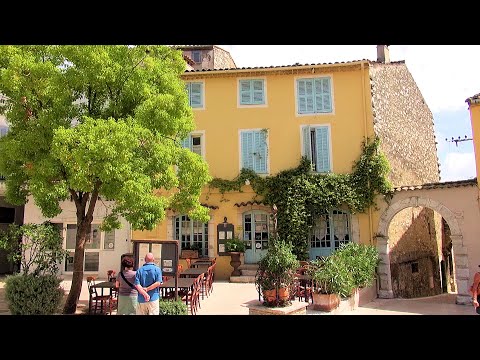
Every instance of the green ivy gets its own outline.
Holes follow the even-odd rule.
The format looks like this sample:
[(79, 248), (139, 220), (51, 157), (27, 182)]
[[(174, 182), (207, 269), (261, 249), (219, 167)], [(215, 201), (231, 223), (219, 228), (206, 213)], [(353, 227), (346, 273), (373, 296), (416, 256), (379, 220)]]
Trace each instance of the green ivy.
[(252, 170), (242, 169), (239, 175), (232, 180), (214, 178), (209, 184), (209, 188), (217, 188), (223, 196), (227, 192), (240, 192), (248, 179), (255, 193), (254, 200), (260, 195), (264, 203), (268, 205), (276, 205), (278, 209), (277, 219), (278, 235), (294, 245), (294, 252), (299, 260), (308, 259), (308, 244), (309, 232), (317, 215), (338, 207), (346, 205), (351, 213), (363, 213), (370, 207), (376, 205), (374, 197), (378, 194), (388, 195), (393, 188), (387, 178), (390, 168), (388, 161), (380, 149), (380, 139), (376, 137), (362, 143), (362, 153), (358, 160), (354, 162), (351, 173), (345, 174), (336, 174), (332, 173), (320, 174), (312, 172), (311, 163), (306, 157), (302, 158), (299, 165), (295, 168), (282, 171), (274, 176), (260, 177)]

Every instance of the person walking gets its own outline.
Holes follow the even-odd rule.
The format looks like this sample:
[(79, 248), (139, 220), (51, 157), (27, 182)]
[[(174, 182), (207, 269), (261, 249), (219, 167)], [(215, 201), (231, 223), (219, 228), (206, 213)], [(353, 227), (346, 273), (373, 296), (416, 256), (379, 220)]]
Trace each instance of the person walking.
[(477, 314), (480, 314), (480, 308), (479, 304), (480, 300), (480, 272), (476, 272), (474, 276), (473, 283), (470, 289), (470, 290), (472, 294), (473, 305)]
[(159, 300), (160, 296), (159, 291), (159, 287), (162, 283), (162, 271), (154, 262), (154, 255), (148, 252), (145, 256), (145, 264), (139, 268), (136, 273), (134, 284), (138, 292), (138, 298), (137, 296), (138, 303), (136, 313), (138, 315), (159, 315)]
[(138, 302), (138, 292), (133, 282), (135, 281), (136, 271), (133, 270), (134, 266), (133, 258), (127, 256), (122, 259), (121, 265), (123, 269), (121, 270), (119, 275), (116, 280), (116, 286), (119, 290), (118, 291), (118, 300), (117, 315), (135, 315)]

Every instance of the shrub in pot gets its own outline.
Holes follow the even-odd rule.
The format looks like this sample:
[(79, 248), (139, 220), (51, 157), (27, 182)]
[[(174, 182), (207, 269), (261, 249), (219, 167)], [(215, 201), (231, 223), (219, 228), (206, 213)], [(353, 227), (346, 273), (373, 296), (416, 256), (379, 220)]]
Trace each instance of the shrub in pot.
[(244, 241), (237, 238), (234, 238), (227, 241), (225, 245), (225, 251), (230, 253), (231, 259), (230, 264), (233, 269), (231, 276), (240, 276), (242, 272), (238, 269), (241, 264), (240, 255), (244, 252), (246, 247)]
[(337, 257), (340, 257), (349, 269), (353, 277), (355, 288), (363, 288), (372, 285), (373, 281), (376, 277), (376, 271), (379, 261), (379, 254), (377, 248), (373, 245), (350, 242), (346, 244), (342, 244), (338, 250), (333, 254)]
[[(300, 266), (296, 256), (293, 252), (293, 245), (282, 240), (278, 239), (273, 239), (270, 244), (266, 255), (260, 260), (259, 265), (255, 279), (256, 286), (259, 293), (263, 295), (265, 306), (276, 306), (283, 307), (291, 304), (290, 297), (288, 292), (294, 281), (295, 270)], [(274, 300), (264, 292), (270, 290), (275, 290), (275, 296)], [(282, 293), (285, 293), (284, 297), (280, 297)]]
[(313, 291), (314, 309), (325, 311), (333, 311), (340, 303), (340, 298), (344, 298), (350, 296), (355, 288), (353, 276), (349, 268), (341, 256), (335, 256), (334, 252), (332, 255), (312, 261), (308, 269), (308, 274), (312, 277), (313, 285)]

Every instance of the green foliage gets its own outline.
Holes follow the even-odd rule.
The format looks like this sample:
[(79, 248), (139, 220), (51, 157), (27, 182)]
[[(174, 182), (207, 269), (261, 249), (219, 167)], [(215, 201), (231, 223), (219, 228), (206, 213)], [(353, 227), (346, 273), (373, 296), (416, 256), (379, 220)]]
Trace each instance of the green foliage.
[(340, 248), (327, 257), (313, 260), (309, 266), (308, 271), (315, 283), (315, 289), (318, 293), (329, 294), (338, 294), (342, 297), (347, 297), (351, 295), (355, 288), (361, 288), (371, 285), (376, 275), (376, 270), (379, 260), (379, 256), (378, 251), (375, 246), (350, 242), (340, 246)]
[(388, 195), (391, 189), (391, 185), (388, 180), (389, 166), (387, 159), (380, 150), (380, 142), (378, 138), (365, 141), (362, 145), (362, 154), (353, 166), (352, 172), (347, 174), (337, 174), (331, 173), (321, 174), (312, 172), (311, 162), (306, 157), (302, 158), (298, 167), (282, 171), (274, 176), (260, 177), (251, 170), (243, 169), (237, 178), (231, 181), (215, 178), (208, 184), (212, 188), (218, 188), (222, 194), (228, 191), (240, 191), (247, 178), (256, 194), (254, 200), (259, 196), (263, 197), (264, 204), (277, 205), (278, 236), (294, 245), (293, 251), (299, 260), (308, 260), (308, 245), (309, 233), (317, 215), (345, 205), (351, 213), (364, 212), (371, 206), (375, 206), (375, 198), (377, 194)]
[[(260, 260), (255, 279), (256, 288), (261, 293), (265, 290), (271, 290), (276, 289), (278, 294), (278, 289), (281, 287), (290, 287), (294, 280), (294, 273), (299, 266), (299, 262), (293, 252), (293, 245), (277, 238), (274, 238), (271, 242), (265, 256)], [(287, 301), (282, 303), (277, 299), (275, 306), (287, 306), (291, 302)]]
[(199, 200), (203, 186), (211, 179), (207, 164), (202, 157), (181, 146), (181, 142), (195, 127), (184, 81), (180, 78), (186, 69), (181, 51), (168, 46), (80, 45), (35, 45), (31, 46), (0, 46), (0, 93), (6, 96), (6, 104), (0, 108), (0, 114), (5, 115), (9, 124), (9, 133), (0, 139), (0, 173), (6, 176), (6, 198), (9, 203), (17, 205), (25, 204), (30, 194), (45, 217), (51, 218), (61, 213), (60, 203), (71, 197), (75, 203), (77, 218), (77, 235), (72, 286), (65, 305), (65, 312), (74, 313), (80, 293), (86, 230), (92, 222), (97, 201), (102, 201), (106, 209), (101, 229), (107, 231), (120, 227), (120, 219), (125, 218), (135, 230), (151, 230), (166, 217), (166, 209), (171, 209), (202, 222), (208, 221), (209, 209), (202, 206)]
[[(199, 198), (203, 185), (210, 180), (207, 164), (201, 157), (180, 145), (180, 140), (195, 128), (184, 83), (180, 76), (186, 70), (181, 51), (165, 46), (69, 46), (0, 46), (0, 92), (8, 98), (0, 111), (8, 120), (10, 128), (8, 134), (0, 139), (0, 173), (6, 174), (6, 197), (11, 204), (25, 204), (28, 195), (32, 195), (45, 217), (53, 217), (62, 212), (58, 203), (73, 195), (77, 207), (87, 216), (85, 207), (89, 200), (95, 205), (96, 195), (109, 200), (109, 212), (101, 229), (108, 230), (119, 227), (118, 217), (126, 218), (135, 230), (153, 229), (165, 216), (165, 209), (172, 208), (201, 221), (208, 221), (208, 210), (200, 205)], [(171, 196), (153, 195), (155, 189), (174, 190)]]
[(61, 261), (65, 259), (67, 252), (62, 248), (63, 240), (58, 230), (51, 224), (47, 222), (43, 224), (25, 224), (21, 226), (14, 224), (10, 224), (6, 231), (0, 231), (0, 248), (5, 250), (10, 261), (15, 264), (20, 264), (20, 270), (23, 275), (31, 274), (35, 277), (45, 275), (56, 275), (59, 269), (58, 267)]
[(225, 244), (225, 251), (228, 252), (245, 252), (246, 248), (245, 242), (237, 238), (235, 238), (228, 240)]
[(188, 315), (188, 310), (187, 306), (184, 302), (180, 300), (174, 301), (170, 300), (166, 300), (160, 299), (159, 302), (159, 314), (162, 315)]
[(332, 255), (341, 259), (347, 266), (353, 277), (355, 288), (361, 288), (370, 286), (376, 277), (376, 271), (379, 261), (379, 254), (377, 249), (375, 246), (350, 242), (340, 246), (340, 248)]
[(354, 279), (352, 274), (349, 268), (342, 258), (336, 257), (333, 254), (329, 256), (311, 261), (310, 265), (308, 268), (308, 274), (311, 275), (315, 285), (315, 292), (322, 294), (337, 294), (343, 298), (351, 296), (355, 288)]
[(59, 313), (61, 304), (64, 294), (64, 290), (60, 287), (61, 280), (54, 275), (42, 275), (36, 276), (32, 274), (16, 274), (18, 275), (7, 276), (5, 283), (5, 297), (10, 311), (12, 315), (49, 315)]

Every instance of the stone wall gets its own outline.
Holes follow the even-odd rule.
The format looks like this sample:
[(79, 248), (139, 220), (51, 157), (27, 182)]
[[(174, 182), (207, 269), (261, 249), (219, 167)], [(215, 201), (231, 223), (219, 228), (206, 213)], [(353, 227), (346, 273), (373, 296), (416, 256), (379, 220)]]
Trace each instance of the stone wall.
[(213, 53), (214, 61), (214, 68), (217, 69), (225, 69), (236, 68), (235, 62), (234, 61), (229, 52), (219, 47), (215, 46), (214, 47)]
[(400, 211), (392, 220), (389, 229), (391, 278), (394, 297), (411, 298), (436, 295), (442, 293), (438, 255), (438, 250), (442, 237), (437, 229), (441, 229), (438, 217), (433, 210), (422, 207), (412, 207)]
[(439, 181), (439, 169), (434, 128), (433, 116), (406, 65), (402, 62), (394, 63), (370, 63), (370, 74), (374, 125), (374, 131), (382, 140), (381, 148), (389, 159), (391, 170), (389, 177), (393, 186), (414, 185)]

